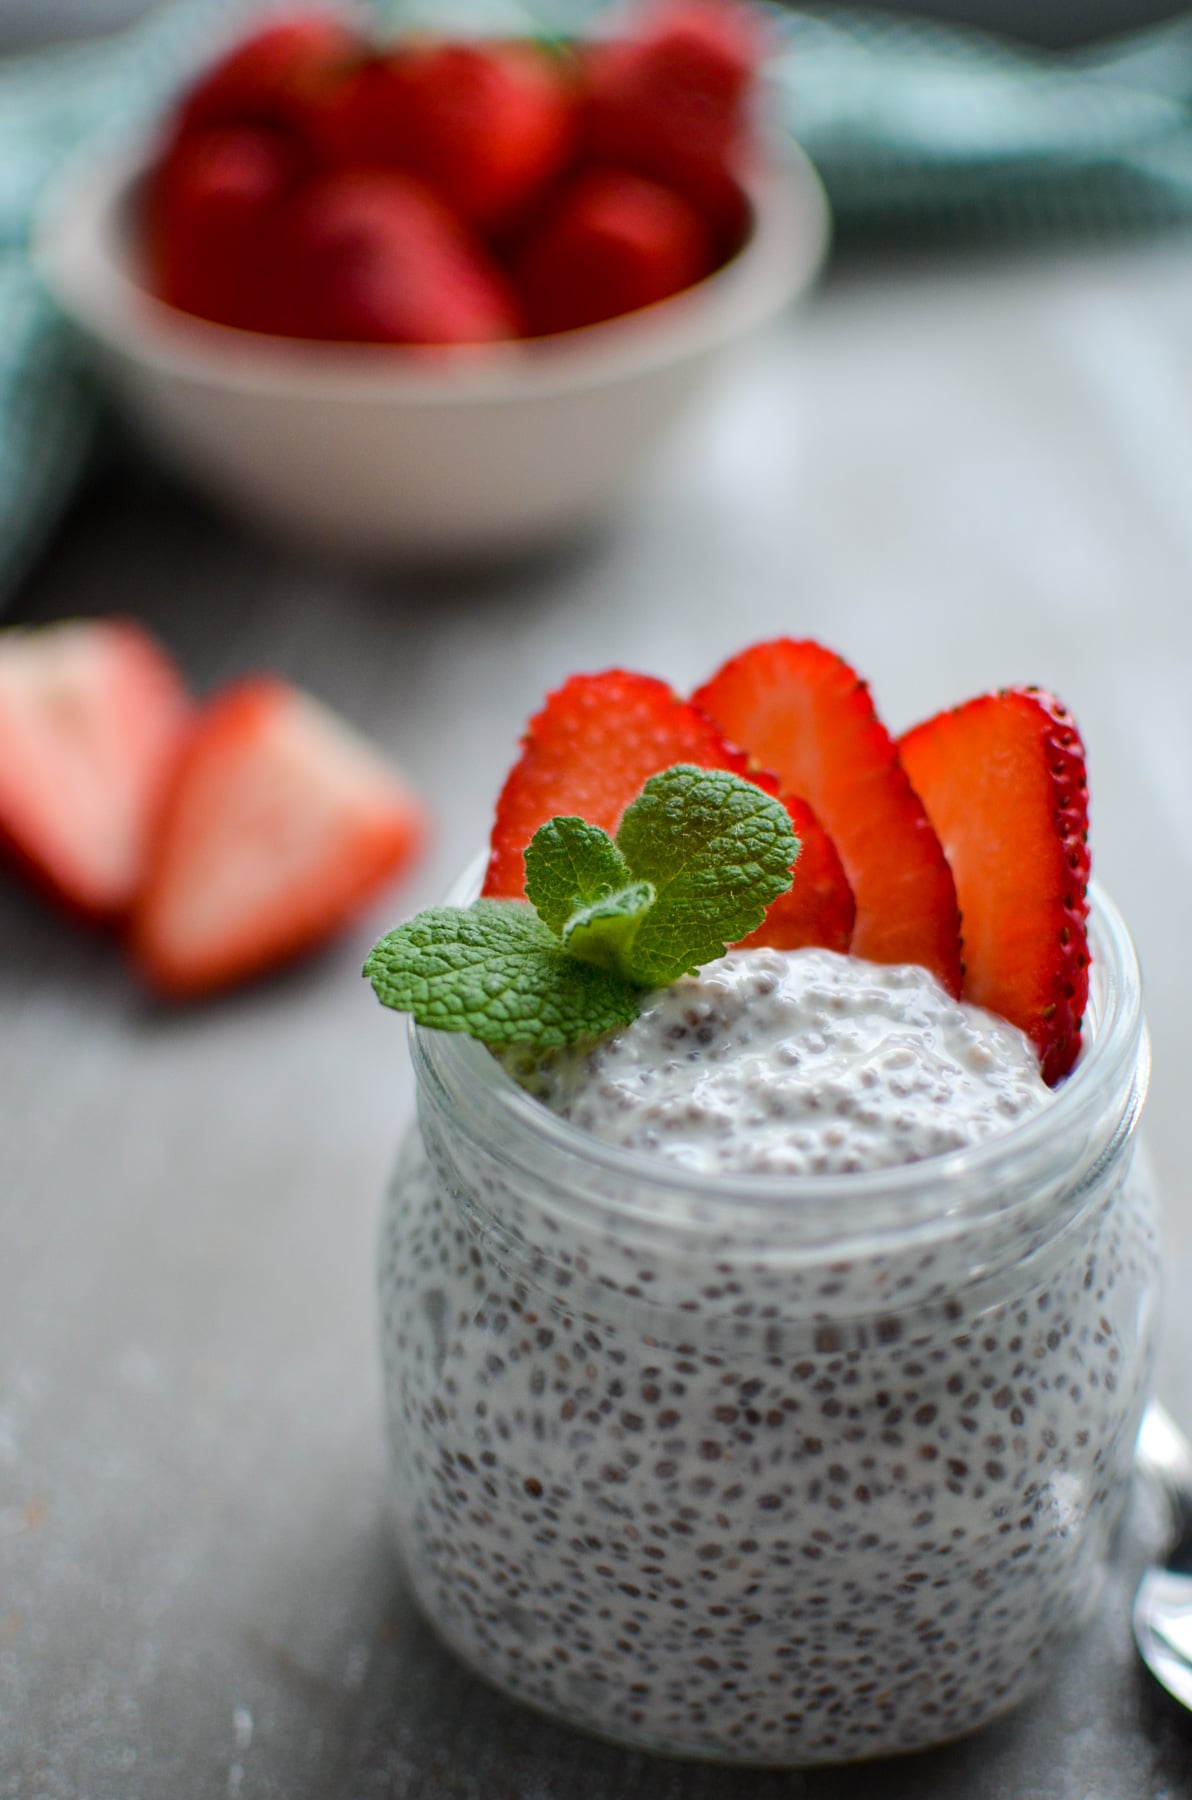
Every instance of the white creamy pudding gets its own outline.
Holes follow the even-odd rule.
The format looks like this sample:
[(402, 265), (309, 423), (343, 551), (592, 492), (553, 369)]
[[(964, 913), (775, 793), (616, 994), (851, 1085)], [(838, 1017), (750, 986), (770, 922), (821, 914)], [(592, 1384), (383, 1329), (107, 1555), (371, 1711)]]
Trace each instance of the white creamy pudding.
[(817, 1175), (872, 1170), (936, 1156), (987, 1139), (1050, 1102), (1033, 1049), (1019, 1030), (976, 1007), (953, 1001), (926, 970), (910, 965), (883, 967), (823, 950), (737, 950), (649, 998), (638, 1020), (595, 1045), (505, 1058), (516, 1078), (549, 1108), (603, 1141), (660, 1155), (691, 1170)]
[[(1121, 1511), (1154, 1349), (1157, 1255), (1150, 1193), (1134, 1161), (1132, 1131), (1146, 1078), (1138, 992), (1111, 967), (1096, 1032), (1106, 1037), (1053, 1095), (1019, 1032), (945, 996), (927, 974), (818, 953), (735, 952), (649, 1001), (638, 1021), (593, 1048), (507, 1059), (538, 1105), (477, 1045), (416, 1033), (421, 1129), (395, 1181), (382, 1240), (381, 1295), (395, 1518), (411, 1581), (427, 1613), (458, 1652), (503, 1689), (591, 1730), (675, 1752), (775, 1763), (838, 1761), (939, 1742), (1001, 1712), (1039, 1685), (1057, 1648), (1093, 1605)], [(1109, 959), (1130, 952), (1108, 928)]]

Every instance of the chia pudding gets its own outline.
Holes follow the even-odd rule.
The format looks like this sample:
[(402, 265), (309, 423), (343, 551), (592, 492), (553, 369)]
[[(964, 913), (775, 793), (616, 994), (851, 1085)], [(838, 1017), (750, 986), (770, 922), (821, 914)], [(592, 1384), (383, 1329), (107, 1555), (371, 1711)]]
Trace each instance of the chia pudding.
[(505, 1054), (506, 1065), (523, 1086), (555, 1112), (603, 1141), (656, 1154), (692, 1170), (800, 1175), (861, 1172), (941, 1155), (993, 1136), (1051, 1101), (1033, 1050), (1022, 1032), (978, 1008), (952, 1001), (927, 971), (914, 965), (884, 967), (825, 950), (737, 950), (649, 998), (637, 1020), (590, 1048), (572, 1047), (551, 1053)]
[(421, 1121), (392, 1189), (381, 1242), (383, 1341), (396, 1525), (411, 1581), (428, 1615), (462, 1656), (505, 1691), (601, 1734), (678, 1753), (786, 1764), (838, 1761), (923, 1746), (968, 1731), (1031, 1693), (1095, 1601), (1120, 1516), (1155, 1350), (1157, 1255), (1151, 1194), (1133, 1150), (1147, 1072), (1137, 973), (1125, 928), (1101, 897), (1094, 901), (1091, 1040), (1072, 1075), (1054, 1094), (1042, 1084), (1027, 1040), (1002, 1022), (950, 1000), (921, 969), (877, 967), (824, 952), (738, 951), (650, 1001), (636, 1023), (593, 1048), (498, 1061), (472, 1041), (414, 1031)]

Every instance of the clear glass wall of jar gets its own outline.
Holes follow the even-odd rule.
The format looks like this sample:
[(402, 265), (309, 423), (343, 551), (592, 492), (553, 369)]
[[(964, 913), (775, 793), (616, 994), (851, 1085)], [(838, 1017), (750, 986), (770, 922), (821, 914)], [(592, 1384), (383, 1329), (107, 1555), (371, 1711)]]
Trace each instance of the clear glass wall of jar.
[(1149, 1069), (1137, 964), (1121, 918), (1095, 898), (1089, 1043), (1052, 1105), (992, 1141), (928, 1162), (857, 1176), (719, 1180), (596, 1143), (528, 1098), (473, 1041), (414, 1029), (420, 1127), (404, 1152), (385, 1215), (380, 1270), (393, 1510), (407, 1573), (424, 1609), (451, 1647), (498, 1687), (564, 1720), (619, 1740), (676, 1753), (785, 1764), (837, 1761), (931, 1744), (974, 1728), (1034, 1691), (1095, 1602), (1125, 1499), (1155, 1349), (1158, 1256), (1152, 1198), (1134, 1144)]

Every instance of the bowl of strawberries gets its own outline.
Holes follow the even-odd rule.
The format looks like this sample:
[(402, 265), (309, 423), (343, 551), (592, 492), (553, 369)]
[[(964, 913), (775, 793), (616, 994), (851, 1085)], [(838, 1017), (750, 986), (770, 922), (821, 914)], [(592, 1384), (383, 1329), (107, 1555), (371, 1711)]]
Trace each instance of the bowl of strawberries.
[(621, 19), (616, 34), (582, 41), (410, 37), (386, 44), (365, 39), (347, 14), (285, 15), (222, 51), (181, 96), (152, 142), (91, 156), (58, 184), (43, 212), (35, 250), (46, 286), (91, 344), (126, 410), (151, 443), (192, 479), (239, 512), (296, 541), (368, 558), (454, 560), (524, 552), (592, 525), (630, 489), (650, 454), (722, 354), (810, 286), (827, 248), (827, 209), (815, 174), (794, 146), (765, 147), (755, 119), (765, 32), (739, 0), (661, 0)]

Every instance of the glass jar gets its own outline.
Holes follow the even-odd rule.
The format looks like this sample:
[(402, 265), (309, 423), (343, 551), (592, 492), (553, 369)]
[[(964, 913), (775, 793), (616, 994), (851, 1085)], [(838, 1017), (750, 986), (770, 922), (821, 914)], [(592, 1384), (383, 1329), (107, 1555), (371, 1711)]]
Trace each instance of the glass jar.
[(810, 1764), (909, 1750), (969, 1731), (1035, 1690), (1095, 1603), (1123, 1507), (1156, 1347), (1158, 1256), (1152, 1196), (1134, 1144), (1149, 1071), (1137, 962), (1121, 917), (1097, 895), (1091, 914), (1092, 986), (1083, 1057), (1048, 1107), (987, 1142), (928, 1161), (856, 1176), (711, 1178), (595, 1141), (524, 1094), (480, 1044), (414, 1028), (420, 1128), (405, 1148), (384, 1218), (380, 1271), (393, 1511), (408, 1575), (426, 1613), (456, 1652), (497, 1687), (563, 1720), (633, 1745), (753, 1763)]

